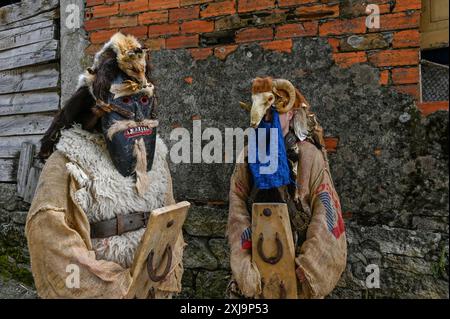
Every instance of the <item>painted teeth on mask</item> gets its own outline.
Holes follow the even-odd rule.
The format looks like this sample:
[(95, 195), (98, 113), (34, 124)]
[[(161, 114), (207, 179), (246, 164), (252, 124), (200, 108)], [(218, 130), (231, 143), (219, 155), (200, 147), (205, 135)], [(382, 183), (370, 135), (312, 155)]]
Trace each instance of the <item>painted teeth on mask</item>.
[(138, 133), (145, 132), (149, 130), (149, 128), (145, 126), (139, 126), (141, 127), (136, 127), (128, 129), (127, 133), (129, 134), (133, 134)]

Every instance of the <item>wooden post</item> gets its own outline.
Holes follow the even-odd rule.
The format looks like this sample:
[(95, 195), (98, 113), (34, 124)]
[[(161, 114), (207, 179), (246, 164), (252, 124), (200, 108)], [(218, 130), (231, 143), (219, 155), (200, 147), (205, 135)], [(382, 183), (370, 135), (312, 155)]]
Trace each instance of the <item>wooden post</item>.
[(297, 299), (297, 278), (295, 272), (295, 248), (291, 229), (289, 216), (286, 204), (270, 203), (259, 203), (253, 205), (252, 218), (252, 257), (261, 275), (262, 285), (262, 295), (258, 298), (267, 299)]
[(39, 178), (42, 169), (34, 166), (30, 169), (29, 173), (25, 190), (23, 197), (23, 200), (28, 203), (32, 202), (37, 185)]
[(28, 179), (28, 175), (33, 162), (35, 148), (33, 144), (26, 142), (22, 143), (19, 161), (17, 175), (17, 192), (20, 197), (24, 197), (25, 192)]

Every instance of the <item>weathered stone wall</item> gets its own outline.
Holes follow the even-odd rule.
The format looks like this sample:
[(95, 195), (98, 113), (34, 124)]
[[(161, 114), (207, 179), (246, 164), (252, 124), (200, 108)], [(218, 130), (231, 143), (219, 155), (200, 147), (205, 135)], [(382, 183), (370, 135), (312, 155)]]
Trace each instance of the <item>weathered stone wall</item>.
[[(439, 112), (423, 118), (411, 98), (379, 84), (379, 71), (368, 65), (355, 65), (347, 69), (338, 68), (333, 62), (331, 49), (326, 40), (318, 39), (300, 39), (294, 41), (292, 54), (265, 51), (257, 45), (242, 46), (229, 56), (225, 62), (213, 57), (200, 61), (194, 61), (187, 51), (161, 51), (153, 54), (154, 74), (159, 89), (161, 122), (164, 139), (169, 142), (171, 127), (184, 127), (192, 132), (193, 120), (202, 120), (202, 128), (217, 127), (223, 132), (225, 127), (248, 127), (248, 114), (238, 108), (237, 101), (250, 100), (251, 80), (256, 76), (269, 75), (291, 79), (302, 91), (312, 105), (328, 135), (340, 137), (337, 152), (330, 154), (330, 165), (342, 203), (348, 235), (348, 268), (331, 298), (394, 297), (399, 298), (448, 298), (448, 112)], [(189, 200), (195, 204), (186, 223), (187, 239), (185, 289), (184, 296), (205, 297), (222, 297), (229, 277), (226, 243), (223, 239), (227, 212), (228, 184), (233, 164), (180, 164), (171, 165), (177, 200)], [(379, 265), (381, 289), (367, 289), (365, 283), (367, 275), (366, 266), (372, 264)]]
[[(26, 240), (24, 233), (24, 228), (27, 212), (29, 205), (17, 197), (16, 184), (0, 184), (0, 277), (2, 282), (14, 279), (23, 283), (29, 286), (33, 286), (33, 281), (29, 264), (29, 257)], [(0, 297), (5, 296), (3, 290), (1, 284), (0, 289)]]

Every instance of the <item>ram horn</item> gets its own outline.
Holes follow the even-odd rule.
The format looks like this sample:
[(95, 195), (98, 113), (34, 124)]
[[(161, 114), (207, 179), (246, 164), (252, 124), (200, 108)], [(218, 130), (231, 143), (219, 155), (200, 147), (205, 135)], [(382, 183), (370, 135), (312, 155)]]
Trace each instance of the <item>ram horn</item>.
[(251, 111), (252, 106), (248, 104), (243, 102), (239, 102), (240, 107), (244, 110), (248, 112), (252, 112)]
[(289, 100), (288, 104), (284, 107), (280, 107), (276, 110), (280, 113), (286, 113), (293, 109), (296, 99), (296, 90), (292, 83), (287, 80), (281, 79), (277, 79), (273, 81), (273, 85), (276, 90), (282, 90), (286, 91), (289, 95)]

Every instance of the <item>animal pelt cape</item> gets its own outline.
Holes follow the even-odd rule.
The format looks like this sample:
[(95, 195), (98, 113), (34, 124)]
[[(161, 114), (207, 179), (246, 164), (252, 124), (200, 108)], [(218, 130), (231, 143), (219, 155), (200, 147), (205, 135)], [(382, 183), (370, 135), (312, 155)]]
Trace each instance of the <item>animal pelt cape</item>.
[[(52, 153), (60, 138), (62, 129), (70, 128), (75, 124), (80, 124), (83, 129), (91, 132), (100, 131), (100, 119), (104, 112), (96, 106), (98, 100), (106, 101), (113, 81), (121, 72), (126, 74), (137, 81), (148, 81), (153, 93), (153, 86), (151, 83), (151, 69), (150, 60), (145, 48), (133, 36), (116, 33), (103, 47), (95, 56), (93, 65), (82, 74), (79, 77), (78, 85), (75, 92), (56, 116), (41, 141), (41, 145), (39, 157), (44, 160), (48, 158)], [(138, 52), (134, 59), (128, 57), (127, 52)], [(151, 118), (156, 118), (155, 111)]]

